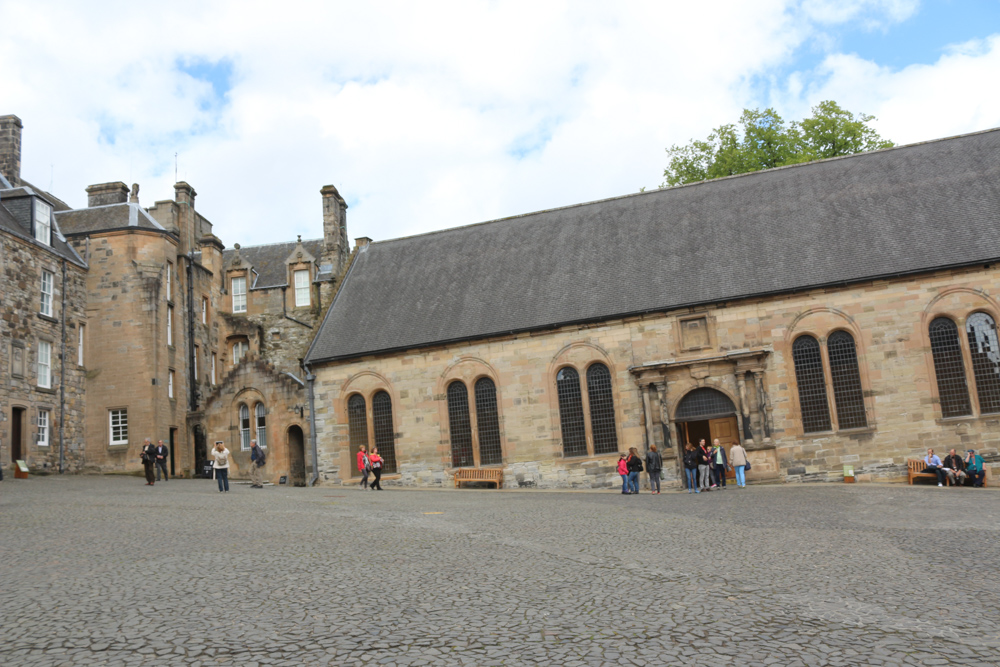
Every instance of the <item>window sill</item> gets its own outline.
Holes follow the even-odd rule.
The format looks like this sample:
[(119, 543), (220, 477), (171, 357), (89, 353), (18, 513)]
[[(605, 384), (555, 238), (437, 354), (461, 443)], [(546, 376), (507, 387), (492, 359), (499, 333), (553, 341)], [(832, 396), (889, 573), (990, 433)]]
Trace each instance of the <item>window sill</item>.
[(55, 395), (58, 391), (54, 388), (49, 388), (37, 386), (36, 385), (35, 390), (41, 393)]
[(59, 323), (59, 320), (55, 317), (38, 312), (38, 317), (43, 320), (52, 323)]
[(939, 418), (935, 419), (935, 423), (942, 425), (951, 425), (966, 422), (975, 422), (989, 420), (1000, 420), (1000, 413), (987, 413), (989, 414), (971, 415), (957, 417)]
[(801, 436), (805, 438), (812, 437), (848, 436), (867, 433), (873, 433), (877, 431), (877, 427), (873, 426), (866, 426), (866, 427), (825, 431), (802, 433)]
[(127, 448), (129, 445), (128, 441), (123, 443), (111, 443), (107, 446), (110, 448)]

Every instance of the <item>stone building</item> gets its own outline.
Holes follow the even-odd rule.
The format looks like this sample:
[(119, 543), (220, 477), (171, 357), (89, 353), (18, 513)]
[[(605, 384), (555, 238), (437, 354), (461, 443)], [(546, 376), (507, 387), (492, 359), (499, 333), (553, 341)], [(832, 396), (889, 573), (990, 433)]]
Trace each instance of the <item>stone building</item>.
[(86, 404), (84, 385), (85, 350), (82, 324), (85, 319), (85, 279), (87, 266), (62, 235), (55, 213), (68, 207), (61, 201), (20, 178), (20, 121), (15, 115), (0, 118), (0, 373), (0, 465), (9, 470), (14, 461), (23, 460), (33, 470), (76, 471), (84, 464), (83, 416)]
[(1000, 350), (995, 327), (1000, 313), (1000, 129), (975, 134), (604, 200), (360, 247), (304, 361), (315, 377), (315, 413), (319, 467), (323, 481), (347, 483), (357, 479), (352, 457), (360, 444), (377, 445), (386, 457), (388, 481), (420, 485), (448, 484), (456, 468), (501, 466), (507, 487), (606, 487), (618, 482), (614, 467), (619, 452), (656, 445), (663, 451), (668, 476), (679, 484), (681, 446), (702, 438), (744, 443), (754, 467), (749, 479), (839, 480), (848, 464), (860, 480), (901, 479), (906, 461), (930, 448), (979, 449), (993, 467), (1000, 461)]

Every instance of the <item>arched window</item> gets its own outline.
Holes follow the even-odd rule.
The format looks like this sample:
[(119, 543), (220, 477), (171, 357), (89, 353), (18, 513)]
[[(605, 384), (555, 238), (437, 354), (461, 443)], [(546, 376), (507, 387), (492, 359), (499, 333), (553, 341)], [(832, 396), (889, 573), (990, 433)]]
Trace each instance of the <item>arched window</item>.
[(827, 344), (831, 376), (839, 429), (863, 428), (867, 426), (864, 398), (859, 370), (855, 341), (849, 332), (839, 330), (829, 336)]
[(348, 398), (348, 419), (351, 460), (349, 464), (353, 474), (361, 474), (357, 469), (357, 454), (361, 446), (367, 447), (368, 443), (367, 414), (365, 398), (357, 393)]
[(240, 434), (241, 450), (250, 450), (250, 430), (251, 426), (250, 419), (250, 412), (248, 406), (242, 403), (239, 406), (239, 418)]
[(453, 467), (474, 466), (474, 461), (472, 444), (471, 425), (467, 387), (460, 381), (454, 381), (447, 387), (447, 396)]
[(929, 334), (937, 382), (939, 399), (943, 417), (951, 417), (971, 415), (971, 406), (957, 327), (953, 321), (946, 317), (939, 317), (932, 321), (929, 327)]
[(587, 387), (594, 446), (594, 454), (600, 454), (613, 453), (618, 451), (618, 446), (610, 372), (606, 365), (597, 362), (587, 369)]
[(255, 406), (256, 434), (257, 445), (262, 448), (266, 448), (267, 444), (266, 431), (266, 411), (264, 405), (258, 401)]
[(474, 387), (480, 460), (480, 465), (490, 465), (502, 463), (502, 456), (495, 383), (489, 378), (483, 377), (476, 382)]
[(966, 322), (966, 327), (976, 385), (979, 400), (980, 414), (1000, 413), (1000, 344), (998, 340), (996, 325), (992, 317), (986, 313), (978, 312), (969, 316)]
[(394, 443), (394, 431), (393, 427), (391, 398), (386, 391), (380, 391), (372, 398), (372, 409), (374, 437), (375, 444), (383, 461), (382, 473), (397, 473), (397, 467)]
[(813, 336), (803, 335), (796, 339), (793, 345), (793, 360), (798, 388), (804, 433), (832, 430), (819, 342)]
[(583, 456), (588, 455), (579, 375), (576, 370), (570, 367), (565, 367), (557, 373), (557, 390), (564, 452), (564, 456)]

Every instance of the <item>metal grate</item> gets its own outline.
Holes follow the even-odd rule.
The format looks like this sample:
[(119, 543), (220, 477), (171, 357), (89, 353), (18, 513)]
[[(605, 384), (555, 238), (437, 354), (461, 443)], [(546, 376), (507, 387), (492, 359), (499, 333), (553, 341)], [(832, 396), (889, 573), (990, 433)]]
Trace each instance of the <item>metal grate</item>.
[(581, 391), (579, 375), (575, 369), (567, 367), (560, 370), (557, 376), (557, 388), (564, 453), (564, 456), (587, 456), (587, 449)]
[(817, 340), (811, 336), (800, 336), (793, 344), (793, 361), (795, 369), (804, 432), (815, 432), (832, 430), (820, 349)]
[(856, 347), (853, 337), (847, 331), (837, 331), (830, 335), (827, 344), (832, 382), (839, 429), (862, 428), (867, 426), (866, 413), (862, 385), (859, 371)]
[(968, 316), (966, 327), (981, 414), (1000, 413), (1000, 343), (998, 339), (996, 325), (992, 317), (981, 311)]
[(250, 428), (251, 428), (249, 407), (245, 404), (240, 404), (239, 409), (241, 444), (241, 450), (246, 451), (250, 449)]
[(943, 417), (965, 416), (971, 414), (971, 406), (958, 334), (957, 326), (950, 318), (940, 317), (930, 323), (929, 334), (938, 388), (939, 399)]
[(453, 467), (474, 466), (470, 418), (467, 387), (460, 381), (455, 381), (448, 386), (447, 393), (450, 432), (451, 436), (452, 462)]
[(618, 451), (618, 444), (615, 420), (613, 395), (611, 383), (611, 375), (609, 370), (603, 363), (595, 363), (587, 369), (587, 387), (595, 454), (613, 453)]
[(736, 414), (735, 406), (725, 394), (713, 388), (703, 387), (694, 390), (685, 395), (678, 406), (675, 418), (676, 422), (693, 421), (698, 421), (727, 416)]
[(480, 460), (480, 465), (490, 465), (502, 463), (502, 451), (499, 425), (495, 383), (489, 378), (483, 377), (476, 382), (474, 387)]
[(387, 391), (380, 391), (372, 398), (372, 409), (374, 441), (379, 453), (383, 460), (383, 473), (393, 473), (397, 472), (396, 454), (395, 454), (391, 399)]
[(367, 449), (368, 441), (366, 403), (364, 397), (358, 394), (353, 394), (348, 401), (348, 419), (351, 459), (350, 464), (353, 475), (361, 475), (357, 469), (357, 454), (363, 444)]

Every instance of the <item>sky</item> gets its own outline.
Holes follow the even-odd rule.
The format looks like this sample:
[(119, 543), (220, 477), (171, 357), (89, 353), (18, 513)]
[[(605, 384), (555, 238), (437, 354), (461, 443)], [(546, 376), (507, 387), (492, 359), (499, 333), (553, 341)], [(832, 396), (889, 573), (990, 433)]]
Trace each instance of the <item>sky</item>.
[(348, 202), (348, 234), (382, 240), (637, 192), (662, 184), (668, 146), (707, 136), (714, 127), (737, 119), (742, 109), (773, 107), (788, 121), (808, 116), (813, 105), (830, 98), (853, 112), (869, 113), (879, 134), (902, 145), (1000, 126), (1000, 0), (807, 0), (600, 2), (575, 1), (347, 2), (135, 2), (0, 0), (0, 114), (15, 114), (23, 120), (22, 177), (76, 206), (86, 206), (86, 185), (111, 181), (138, 182), (143, 206), (172, 197), (175, 176), (197, 189), (196, 207), (228, 247), (322, 236), (321, 186), (333, 183)]

